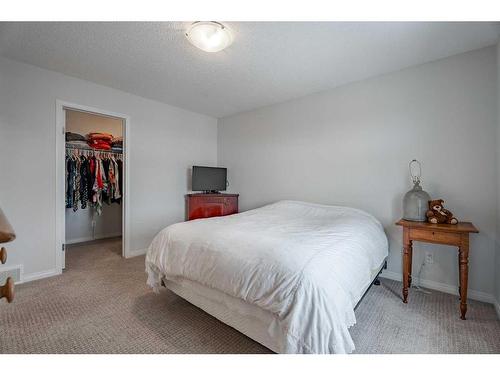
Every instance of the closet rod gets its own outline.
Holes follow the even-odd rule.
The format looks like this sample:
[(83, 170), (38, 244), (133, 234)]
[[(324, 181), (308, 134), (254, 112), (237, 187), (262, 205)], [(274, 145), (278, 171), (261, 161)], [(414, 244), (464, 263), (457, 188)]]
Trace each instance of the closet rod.
[(78, 150), (83, 152), (96, 153), (94, 152), (103, 153), (109, 153), (122, 155), (123, 151), (102, 150), (96, 149), (91, 149), (87, 148), (77, 147), (70, 145), (66, 145), (66, 150)]

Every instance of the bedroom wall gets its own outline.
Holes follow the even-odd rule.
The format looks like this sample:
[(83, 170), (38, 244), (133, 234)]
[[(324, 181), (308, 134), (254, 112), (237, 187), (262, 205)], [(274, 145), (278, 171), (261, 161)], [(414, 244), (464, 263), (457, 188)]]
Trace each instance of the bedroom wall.
[(131, 251), (141, 251), (147, 247), (155, 234), (167, 225), (184, 219), (184, 202), (183, 195), (188, 189), (187, 182), (188, 168), (194, 164), (215, 164), (217, 159), (217, 123), (216, 119), (64, 75), (6, 59), (0, 57), (0, 172), (0, 205), (18, 234), (17, 238), (9, 247), (9, 265), (24, 264), (25, 280), (52, 275), (55, 270), (55, 125), (56, 99), (94, 107), (130, 116), (130, 205)]
[[(78, 243), (92, 240), (120, 236), (122, 233), (122, 204), (112, 203), (114, 204), (103, 204), (101, 215), (97, 215), (94, 209), (88, 207), (84, 209), (79, 208), (76, 212), (71, 208), (66, 208), (65, 227), (65, 236), (66, 244)], [(111, 134), (115, 137), (122, 136), (122, 120), (120, 119), (103, 116), (77, 111), (65, 110), (66, 124), (66, 131), (85, 135), (92, 132), (103, 132)]]
[(496, 149), (497, 153), (497, 227), (495, 263), (495, 294), (497, 314), (500, 320), (500, 41), (499, 41), (496, 48), (497, 54), (497, 145)]
[[(218, 164), (227, 167), (231, 191), (240, 193), (241, 209), (247, 210), (281, 199), (296, 199), (327, 204), (353, 206), (370, 212), (381, 221), (390, 240), (390, 253), (387, 276), (397, 278), (401, 275), (402, 230), (393, 223), (402, 216), (402, 197), (411, 187), (407, 165), (412, 158), (420, 159), (423, 167), (423, 186), (433, 197), (446, 199), (445, 205), (461, 219), (474, 222), (482, 233), (471, 237), (470, 276), (470, 297), (492, 301), (494, 289), (494, 266), (496, 227), (497, 178), (495, 153), (497, 123), (496, 100), (496, 50), (492, 47), (459, 55), (344, 86), (328, 91), (218, 120)], [(434, 264), (427, 264), (420, 275), (428, 286), (456, 293), (458, 276), (456, 250), (445, 246), (416, 244), (413, 274), (417, 275), (426, 250), (434, 255)]]

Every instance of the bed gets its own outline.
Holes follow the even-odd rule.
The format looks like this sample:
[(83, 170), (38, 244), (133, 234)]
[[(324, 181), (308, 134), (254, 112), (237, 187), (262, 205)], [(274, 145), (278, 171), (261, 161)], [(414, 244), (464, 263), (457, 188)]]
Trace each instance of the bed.
[(356, 323), (354, 309), (384, 265), (388, 252), (387, 238), (379, 221), (366, 212), (353, 208), (321, 205), (295, 201), (280, 201), (260, 208), (229, 216), (197, 220), (175, 224), (164, 229), (152, 241), (146, 256), (147, 284), (156, 291), (163, 285), (183, 298), (277, 353), (350, 353), (356, 348), (347, 329)]

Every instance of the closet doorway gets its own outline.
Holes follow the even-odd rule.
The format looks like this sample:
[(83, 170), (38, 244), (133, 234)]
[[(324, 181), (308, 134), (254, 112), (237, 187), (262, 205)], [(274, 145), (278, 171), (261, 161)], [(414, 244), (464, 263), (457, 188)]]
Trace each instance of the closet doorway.
[(56, 251), (56, 262), (60, 272), (66, 267), (66, 255), (68, 251), (79, 251), (80, 255), (88, 247), (116, 253), (127, 258), (128, 243), (127, 218), (128, 155), (127, 142), (128, 117), (96, 109), (57, 101), (57, 118), (58, 131), (57, 144), (57, 174), (58, 184), (57, 195), (58, 209), (57, 232), (56, 236), (61, 246)]

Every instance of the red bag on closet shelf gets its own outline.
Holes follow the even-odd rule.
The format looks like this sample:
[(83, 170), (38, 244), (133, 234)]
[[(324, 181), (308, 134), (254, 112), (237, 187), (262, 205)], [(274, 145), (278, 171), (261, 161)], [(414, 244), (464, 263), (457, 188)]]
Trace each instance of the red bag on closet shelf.
[(105, 141), (109, 143), (111, 143), (113, 139), (113, 137), (111, 134), (107, 133), (100, 133), (95, 132), (87, 134), (87, 137), (89, 141), (100, 140)]
[(111, 143), (113, 139), (112, 135), (108, 133), (104, 133), (92, 132), (94, 133), (90, 133), (87, 135), (88, 141), (88, 143), (92, 148), (100, 150), (110, 150), (111, 148)]
[(89, 146), (95, 149), (102, 150), (110, 150), (111, 148), (111, 146), (109, 142), (101, 140), (89, 140), (88, 142)]

